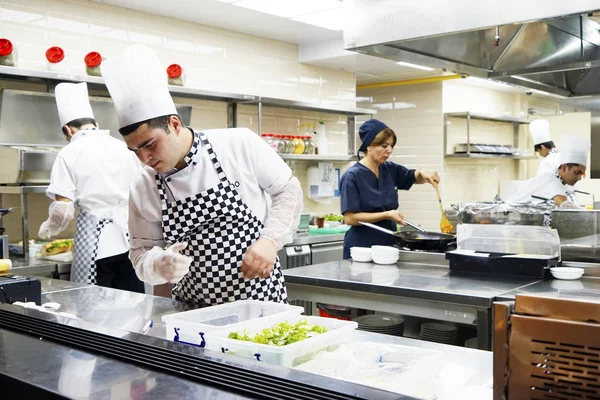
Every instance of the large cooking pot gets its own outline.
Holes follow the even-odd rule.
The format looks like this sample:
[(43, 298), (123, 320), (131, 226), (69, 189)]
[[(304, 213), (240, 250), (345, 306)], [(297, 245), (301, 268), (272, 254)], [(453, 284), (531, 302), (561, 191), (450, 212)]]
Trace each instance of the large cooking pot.
[(567, 209), (563, 210), (552, 210), (552, 228), (557, 229), (561, 240), (579, 238), (594, 235), (600, 233), (600, 210), (588, 210)]
[(473, 202), (469, 203), (461, 203), (451, 206), (458, 211), (458, 218), (459, 222), (469, 224), (494, 224), (517, 225), (527, 225), (544, 226), (544, 215), (550, 211), (554, 206), (549, 204), (541, 203), (515, 203), (493, 202)]
[(378, 230), (396, 237), (397, 242), (400, 247), (404, 247), (413, 250), (418, 250), (442, 252), (447, 250), (448, 246), (456, 242), (456, 238), (455, 235), (432, 232), (406, 231), (395, 232), (371, 223), (361, 222), (359, 223), (363, 225)]

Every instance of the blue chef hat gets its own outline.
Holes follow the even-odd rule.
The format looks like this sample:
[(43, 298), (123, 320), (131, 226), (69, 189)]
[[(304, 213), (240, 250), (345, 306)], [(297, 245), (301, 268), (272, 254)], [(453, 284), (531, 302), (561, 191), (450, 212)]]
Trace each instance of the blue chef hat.
[(370, 119), (362, 124), (359, 130), (359, 134), (362, 144), (359, 149), (359, 152), (365, 152), (373, 140), (377, 135), (380, 132), (384, 129), (388, 128), (388, 126), (382, 122), (376, 119)]

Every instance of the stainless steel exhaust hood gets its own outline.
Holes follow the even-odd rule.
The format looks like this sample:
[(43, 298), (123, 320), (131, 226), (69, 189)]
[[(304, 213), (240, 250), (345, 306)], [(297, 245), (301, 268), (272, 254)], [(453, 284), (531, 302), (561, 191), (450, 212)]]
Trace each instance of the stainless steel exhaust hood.
[(444, 69), (456, 73), (490, 79), (563, 96), (582, 96), (600, 94), (600, 25), (595, 20), (595, 11), (600, 9), (599, 0), (548, 0), (544, 1), (514, 0), (492, 3), (479, 0), (402, 0), (345, 0), (347, 18), (344, 39), (346, 49), (374, 56)]

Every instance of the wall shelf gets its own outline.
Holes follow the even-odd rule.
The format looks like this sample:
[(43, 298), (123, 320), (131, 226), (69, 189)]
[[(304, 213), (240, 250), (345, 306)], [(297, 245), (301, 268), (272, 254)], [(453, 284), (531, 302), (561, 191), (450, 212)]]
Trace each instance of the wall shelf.
[(281, 158), (285, 160), (308, 161), (351, 161), (356, 160), (356, 155), (325, 155), (303, 154), (280, 154)]
[(466, 158), (481, 159), (498, 159), (519, 160), (532, 160), (538, 158), (535, 156), (527, 156), (513, 155), (509, 155), (497, 154), (499, 155), (489, 154), (472, 153), (470, 154), (446, 154), (444, 158), (453, 158), (462, 159)]
[[(511, 124), (513, 128), (513, 144), (514, 148), (518, 148), (519, 144), (519, 129), (520, 125), (525, 125), (530, 124), (528, 120), (513, 117), (503, 116), (494, 117), (489, 115), (467, 112), (457, 112), (453, 113), (443, 113), (443, 140), (444, 158), (482, 159), (497, 159), (524, 160), (536, 159), (535, 155), (529, 156), (506, 154), (491, 154), (471, 153), (471, 120), (479, 120), (507, 124)], [(466, 146), (467, 152), (458, 154), (448, 153), (448, 118), (457, 118), (466, 119), (466, 137), (467, 141)]]

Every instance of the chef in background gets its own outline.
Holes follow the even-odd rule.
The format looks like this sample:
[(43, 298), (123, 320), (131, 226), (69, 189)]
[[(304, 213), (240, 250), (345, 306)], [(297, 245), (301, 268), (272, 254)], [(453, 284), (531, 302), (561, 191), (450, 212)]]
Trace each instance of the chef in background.
[(539, 119), (529, 123), (529, 130), (534, 146), (535, 151), (543, 158), (537, 170), (537, 175), (547, 172), (555, 174), (560, 164), (559, 150), (555, 145), (551, 137), (549, 123), (547, 120)]
[(367, 222), (375, 224), (393, 231), (397, 231), (397, 224), (405, 225), (404, 217), (398, 210), (398, 190), (408, 190), (415, 184), (421, 184), (428, 183), (436, 187), (440, 180), (438, 173), (432, 170), (413, 170), (392, 162), (388, 160), (396, 143), (396, 133), (380, 120), (370, 119), (362, 124), (359, 130), (359, 135), (362, 142), (359, 152), (365, 152), (365, 157), (361, 159), (346, 171), (341, 179), (341, 212), (344, 217), (345, 224), (351, 225), (344, 238), (343, 255), (344, 259), (350, 258), (350, 248), (355, 246), (364, 247), (370, 247), (374, 245), (395, 245), (395, 237), (358, 224), (360, 222)]
[(576, 136), (566, 137), (559, 159), (559, 166), (555, 172), (543, 172), (539, 174), (520, 185), (516, 192), (506, 202), (512, 203), (532, 201), (537, 202), (541, 200), (532, 197), (532, 195), (552, 200), (561, 208), (578, 208), (574, 194), (567, 189), (576, 184), (585, 174), (589, 151), (591, 146), (589, 140)]
[(245, 128), (198, 131), (184, 125), (178, 115), (169, 92), (165, 71), (154, 51), (144, 45), (132, 45), (102, 64), (102, 74), (116, 108), (121, 133), (130, 150), (147, 166), (131, 186), (129, 225), (131, 244), (130, 256), (139, 277), (150, 284), (176, 283), (172, 293), (176, 299), (212, 305), (246, 299), (287, 302), (287, 294), (281, 266), (276, 252), (292, 239), (294, 230), (298, 226), (303, 197), (299, 181), (278, 154), (259, 136)]
[(55, 93), (59, 117), (63, 133), (68, 143), (58, 154), (51, 171), (51, 181), (46, 193), (53, 201), (49, 208), (49, 217), (39, 228), (39, 237), (45, 239), (60, 234), (74, 217), (76, 204), (78, 209), (74, 242), (74, 257), (71, 270), (71, 281), (144, 293), (144, 285), (137, 277), (128, 256), (129, 245), (127, 223), (129, 186), (141, 171), (141, 165), (123, 142), (111, 137), (109, 130), (99, 130), (90, 104), (86, 83), (62, 83), (56, 86)]

